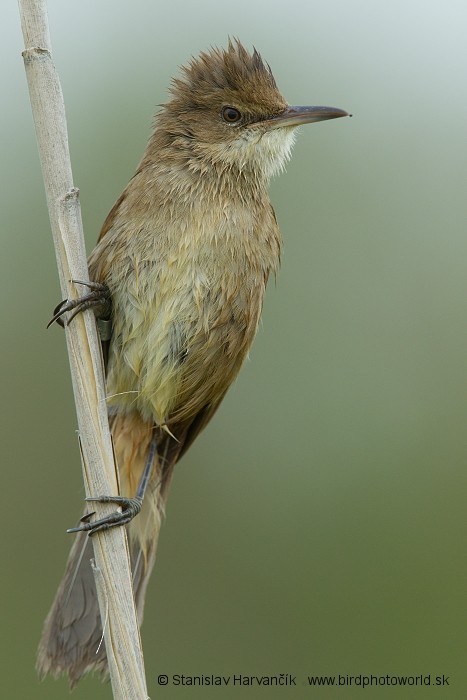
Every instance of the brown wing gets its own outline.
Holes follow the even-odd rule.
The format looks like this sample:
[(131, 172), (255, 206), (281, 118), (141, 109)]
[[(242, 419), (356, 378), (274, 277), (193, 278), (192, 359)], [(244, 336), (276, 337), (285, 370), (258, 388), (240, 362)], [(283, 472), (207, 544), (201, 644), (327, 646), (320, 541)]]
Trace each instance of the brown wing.
[(100, 242), (101, 240), (112, 227), (116, 214), (122, 203), (126, 197), (126, 190), (124, 190), (111, 209), (108, 214), (104, 222), (99, 235), (97, 242)]
[(217, 401), (207, 405), (198, 413), (187, 428), (183, 444), (177, 458), (178, 461), (188, 449), (199, 434), (207, 425), (212, 418), (219, 407), (225, 395), (225, 394)]
[(165, 457), (168, 470), (171, 470), (188, 449), (202, 430), (206, 427), (218, 408), (222, 400), (221, 399), (215, 403), (206, 405), (191, 421), (186, 423), (182, 426), (171, 426), (170, 429), (176, 439), (166, 436), (169, 442), (165, 451)]
[[(109, 212), (104, 222), (96, 242), (99, 243), (112, 227), (118, 211), (126, 197), (126, 189), (117, 200)], [(90, 278), (94, 281), (99, 281), (103, 283), (106, 281), (102, 277), (100, 268), (101, 256), (95, 255), (96, 251), (93, 251), (90, 256), (88, 262), (89, 266)], [(110, 342), (110, 339), (101, 341), (101, 345), (104, 367), (104, 374), (107, 370)]]

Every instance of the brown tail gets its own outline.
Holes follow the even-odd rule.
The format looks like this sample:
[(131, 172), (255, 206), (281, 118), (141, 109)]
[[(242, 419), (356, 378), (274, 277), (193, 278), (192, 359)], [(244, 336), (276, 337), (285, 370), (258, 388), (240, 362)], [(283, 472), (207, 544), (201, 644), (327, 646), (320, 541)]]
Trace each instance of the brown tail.
[[(37, 656), (37, 669), (41, 678), (49, 672), (56, 677), (63, 673), (68, 674), (71, 686), (75, 685), (85, 672), (95, 670), (106, 676), (107, 664), (97, 597), (90, 562), (93, 555), (91, 539), (85, 534), (79, 533), (73, 544), (64, 574), (51, 609), (45, 621)], [(150, 574), (154, 564), (158, 537), (170, 475), (175, 459), (165, 461), (159, 449), (159, 460), (155, 467), (145, 498), (142, 511), (128, 527), (129, 542), (132, 565), (135, 600), (140, 624), (143, 616), (145, 594)], [(152, 425), (143, 422), (138, 414), (127, 416), (118, 415), (111, 418), (111, 428), (119, 471), (121, 494), (134, 496), (153, 432)], [(171, 437), (164, 434), (161, 438), (166, 441)]]

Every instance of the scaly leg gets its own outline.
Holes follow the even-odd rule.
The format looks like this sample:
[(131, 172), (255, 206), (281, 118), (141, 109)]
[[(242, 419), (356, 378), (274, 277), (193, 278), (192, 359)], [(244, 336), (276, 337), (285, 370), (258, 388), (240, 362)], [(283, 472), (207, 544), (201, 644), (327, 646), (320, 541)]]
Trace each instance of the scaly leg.
[(87, 521), (94, 513), (87, 514), (81, 519), (82, 525), (77, 527), (68, 529), (66, 533), (71, 533), (87, 531), (90, 536), (96, 532), (106, 530), (110, 528), (127, 524), (140, 512), (147, 487), (152, 471), (157, 450), (157, 444), (155, 433), (151, 440), (145, 466), (139, 482), (135, 497), (131, 498), (120, 496), (107, 496), (91, 497), (84, 499), (88, 502), (111, 503), (115, 503), (121, 506), (122, 510), (116, 511), (101, 519), (90, 522)]

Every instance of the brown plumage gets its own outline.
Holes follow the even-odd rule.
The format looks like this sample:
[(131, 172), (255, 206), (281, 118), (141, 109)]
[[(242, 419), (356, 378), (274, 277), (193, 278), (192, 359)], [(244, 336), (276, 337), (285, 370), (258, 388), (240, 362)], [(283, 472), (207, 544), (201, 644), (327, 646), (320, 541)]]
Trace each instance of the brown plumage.
[[(214, 414), (245, 359), (257, 329), (266, 285), (270, 274), (278, 270), (281, 237), (266, 189), (271, 176), (282, 168), (293, 144), (296, 125), (345, 115), (343, 111), (330, 108), (290, 108), (278, 90), (270, 68), (255, 51), (250, 55), (237, 40), (225, 50), (215, 49), (192, 61), (172, 83), (171, 98), (156, 118), (155, 127), (137, 171), (107, 217), (89, 264), (91, 279), (109, 287), (112, 305), (112, 336), (108, 350), (107, 391), (110, 421), (122, 494), (134, 496), (153, 435), (157, 436), (157, 455), (141, 513), (128, 526), (138, 613), (142, 620), (145, 590), (154, 561), (160, 523), (174, 465)], [(67, 673), (73, 685), (86, 670), (107, 668), (103, 646), (96, 657), (102, 629), (89, 565), (90, 553), (85, 534), (79, 534), (72, 548), (65, 575), (44, 628), (38, 656), (39, 673)]]

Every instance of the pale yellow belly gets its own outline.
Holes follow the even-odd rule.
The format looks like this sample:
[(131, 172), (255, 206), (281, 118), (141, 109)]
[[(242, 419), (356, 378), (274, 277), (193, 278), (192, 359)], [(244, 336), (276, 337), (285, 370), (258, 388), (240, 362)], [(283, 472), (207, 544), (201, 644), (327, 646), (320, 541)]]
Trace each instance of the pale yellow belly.
[(111, 412), (129, 412), (137, 410), (144, 419), (162, 425), (192, 417), (206, 404), (220, 399), (238, 372), (254, 337), (258, 323), (265, 283), (264, 276), (258, 278), (247, 270), (225, 270), (217, 276), (214, 269), (208, 275), (198, 266), (190, 265), (188, 260), (183, 267), (178, 260), (176, 265), (156, 269), (150, 265), (139, 269), (137, 274), (130, 275), (124, 288), (111, 289), (114, 309), (114, 323), (107, 378), (108, 405)]

